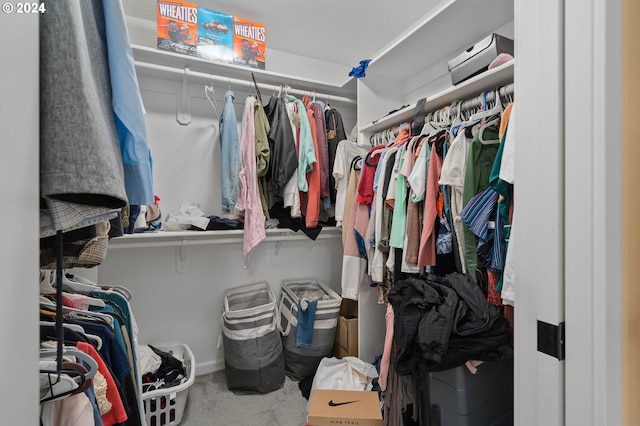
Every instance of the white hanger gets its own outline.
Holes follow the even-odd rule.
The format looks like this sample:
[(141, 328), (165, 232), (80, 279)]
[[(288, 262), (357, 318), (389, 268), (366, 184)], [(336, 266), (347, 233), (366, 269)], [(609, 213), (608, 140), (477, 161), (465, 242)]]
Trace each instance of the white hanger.
[[(46, 344), (42, 344), (40, 351), (40, 359), (39, 363), (40, 377), (40, 402), (48, 402), (59, 399), (83, 390), (83, 386), (89, 380), (93, 378), (98, 370), (98, 364), (91, 356), (77, 349), (68, 347), (64, 347), (62, 353), (62, 359), (76, 359), (70, 362), (78, 363), (78, 368), (82, 367), (82, 371), (72, 368), (64, 368), (58, 371), (58, 364), (57, 360), (51, 360), (48, 358), (57, 358), (58, 354), (57, 347)], [(86, 364), (79, 364), (77, 360), (82, 360)]]
[(500, 140), (499, 139), (493, 140), (487, 140), (483, 139), (484, 131), (487, 127), (497, 124), (499, 122), (500, 118), (498, 117), (482, 126), (482, 127), (479, 131), (478, 138), (479, 142), (483, 144), (484, 145), (488, 145), (499, 144)]
[(487, 118), (493, 115), (498, 114), (502, 112), (504, 108), (500, 99), (499, 89), (495, 91), (495, 104), (493, 108), (484, 110), (472, 115), (468, 121), (478, 121), (484, 118)]
[(98, 312), (81, 310), (64, 306), (63, 309), (65, 313), (68, 313), (69, 317), (75, 319), (83, 319), (89, 317), (104, 319), (110, 326), (113, 326), (113, 319), (110, 315)]
[(55, 281), (55, 276), (51, 273), (55, 271), (47, 270), (40, 270), (39, 290), (40, 294), (56, 294), (56, 289), (52, 285)]
[[(85, 379), (89, 379), (93, 378), (98, 370), (98, 363), (88, 354), (78, 349), (71, 347), (66, 347), (66, 345), (63, 349), (63, 357), (67, 357), (71, 356), (83, 361), (88, 365), (88, 371), (85, 375)], [(48, 347), (49, 345), (43, 344), (43, 348), (41, 348), (39, 354), (40, 358), (51, 358), (57, 356), (57, 349), (54, 347)]]
[[(68, 291), (79, 293), (87, 293), (95, 291), (101, 289), (98, 285), (83, 277), (76, 275), (77, 274), (72, 275), (72, 278), (67, 277), (66, 270), (63, 274), (62, 287)], [(56, 275), (52, 274), (53, 278), (53, 282), (55, 283), (55, 276)]]
[[(211, 85), (205, 85), (204, 91), (206, 97), (213, 108), (217, 117), (219, 117), (219, 113), (216, 105), (215, 90), (212, 83)], [(213, 101), (211, 98), (208, 93), (211, 93), (213, 97)]]

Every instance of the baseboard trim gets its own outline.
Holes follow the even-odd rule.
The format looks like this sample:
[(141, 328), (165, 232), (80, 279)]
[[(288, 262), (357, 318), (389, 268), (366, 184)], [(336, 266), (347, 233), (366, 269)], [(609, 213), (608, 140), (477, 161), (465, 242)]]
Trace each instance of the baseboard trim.
[(222, 360), (215, 361), (215, 360), (205, 362), (201, 363), (196, 363), (196, 367), (195, 372), (196, 376), (198, 376), (210, 373), (217, 371), (224, 370), (225, 366), (224, 361)]

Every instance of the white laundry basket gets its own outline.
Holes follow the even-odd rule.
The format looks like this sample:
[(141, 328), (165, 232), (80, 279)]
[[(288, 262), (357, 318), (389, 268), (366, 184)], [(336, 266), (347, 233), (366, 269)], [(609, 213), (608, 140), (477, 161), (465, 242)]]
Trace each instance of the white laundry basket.
[(168, 388), (159, 389), (147, 392), (143, 392), (142, 396), (144, 405), (146, 421), (148, 426), (173, 426), (178, 425), (181, 421), (183, 416), (188, 394), (189, 388), (195, 381), (195, 362), (193, 354), (190, 348), (184, 344), (153, 345), (153, 346), (165, 352), (171, 353), (174, 357), (182, 361), (185, 367), (187, 380), (182, 384)]

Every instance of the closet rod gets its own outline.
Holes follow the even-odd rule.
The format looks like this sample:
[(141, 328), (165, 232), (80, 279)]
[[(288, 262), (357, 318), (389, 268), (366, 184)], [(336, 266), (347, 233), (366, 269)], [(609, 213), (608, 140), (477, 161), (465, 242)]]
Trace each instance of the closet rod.
[[(460, 109), (463, 111), (480, 107), (484, 105), (484, 92), (480, 95), (462, 102), (460, 105)], [(506, 97), (514, 94), (514, 85), (515, 84), (511, 83), (507, 85), (500, 87), (498, 90), (501, 97)], [(496, 90), (492, 90), (490, 91), (484, 91), (487, 93), (486, 98), (486, 102), (491, 102), (495, 101), (495, 94)], [(458, 103), (450, 105), (450, 114), (457, 114)]]
[[(250, 79), (244, 80), (233, 78), (214, 75), (200, 72), (190, 71), (188, 76), (200, 78), (206, 80), (211, 80), (227, 84), (231, 84), (248, 87)], [(184, 69), (180, 69), (172, 67), (138, 61), (134, 61), (135, 66), (141, 68), (175, 74), (180, 76), (184, 75)], [(334, 102), (338, 103), (351, 104), (355, 105), (357, 103), (355, 99), (316, 92), (315, 97), (322, 99), (329, 99), (329, 102)], [(304, 96), (305, 94), (310, 95), (314, 90), (302, 90), (288, 87), (288, 93)], [(262, 83), (258, 83), (259, 88), (269, 91), (278, 91), (281, 86)]]
[[(437, 112), (449, 107), (448, 115), (452, 116), (457, 114), (459, 104), (461, 110), (465, 111), (483, 106), (485, 101), (484, 93), (486, 92), (486, 102), (493, 102), (495, 99), (495, 95), (496, 90), (486, 91), (475, 97), (466, 100), (461, 103), (455, 102), (450, 105), (433, 110), (427, 114), (427, 118)], [(405, 122), (393, 127), (376, 133), (371, 135), (369, 139), (372, 141), (383, 136), (384, 135), (389, 138), (393, 138), (397, 136), (403, 125), (408, 123)], [(497, 89), (501, 97), (506, 97), (514, 94), (514, 84), (510, 83)], [(431, 101), (428, 98), (427, 101)]]

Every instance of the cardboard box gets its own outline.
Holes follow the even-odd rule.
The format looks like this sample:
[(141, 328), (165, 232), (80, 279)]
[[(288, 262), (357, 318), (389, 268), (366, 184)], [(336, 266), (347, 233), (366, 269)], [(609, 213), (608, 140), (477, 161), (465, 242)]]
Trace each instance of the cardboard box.
[(197, 43), (198, 55), (203, 58), (222, 62), (233, 63), (233, 17), (230, 15), (204, 8), (199, 6), (198, 11), (198, 36)]
[(233, 19), (233, 49), (234, 63), (240, 65), (261, 69), (265, 69), (266, 41), (266, 29), (264, 25), (256, 22), (234, 16)]
[(208, 9), (197, 4), (182, 0), (157, 0), (157, 47), (160, 49), (220, 62), (230, 63), (264, 70), (266, 63), (266, 26), (260, 23)]
[(196, 42), (197, 44), (198, 26), (198, 7), (196, 4), (177, 0), (171, 1), (157, 0), (157, 38), (158, 48), (192, 56), (198, 56)]
[(355, 391), (314, 389), (312, 392), (308, 418), (308, 422), (309, 426), (329, 426), (344, 425), (371, 426), (382, 426), (382, 416), (380, 403), (378, 393), (370, 391)]
[(346, 356), (353, 356), (358, 357), (358, 302), (350, 299), (343, 299), (340, 310), (336, 332), (334, 351), (335, 358), (342, 358)]

